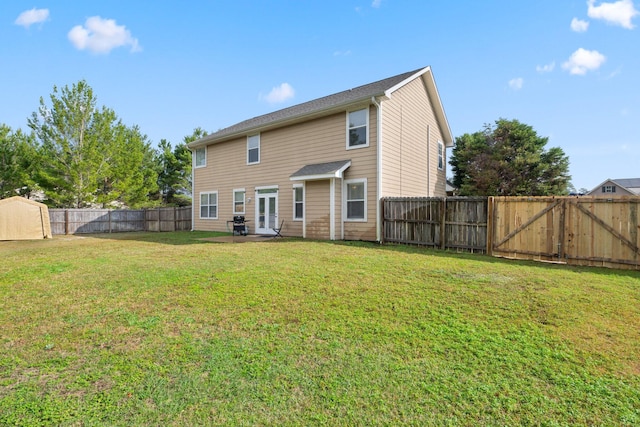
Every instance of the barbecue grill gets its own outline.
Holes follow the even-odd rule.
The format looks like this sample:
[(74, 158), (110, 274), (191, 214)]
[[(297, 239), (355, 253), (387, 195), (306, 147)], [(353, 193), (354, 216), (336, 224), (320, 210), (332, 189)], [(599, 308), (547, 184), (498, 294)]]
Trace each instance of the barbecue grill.
[(248, 234), (248, 228), (246, 224), (245, 217), (245, 216), (238, 215), (233, 217), (233, 234), (236, 235), (236, 234), (244, 236)]

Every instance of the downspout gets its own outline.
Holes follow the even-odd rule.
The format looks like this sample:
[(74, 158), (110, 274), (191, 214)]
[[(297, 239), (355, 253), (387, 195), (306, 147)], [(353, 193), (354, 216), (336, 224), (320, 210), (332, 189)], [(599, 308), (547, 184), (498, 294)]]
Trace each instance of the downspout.
[(427, 128), (427, 197), (430, 197), (430, 193), (431, 189), (430, 182), (431, 167), (430, 156), (431, 147), (430, 142), (430, 126), (428, 123)]
[(377, 102), (374, 96), (372, 96), (371, 101), (377, 108), (377, 118), (376, 122), (377, 128), (377, 165), (376, 188), (376, 241), (380, 242), (382, 241), (381, 234), (381, 228), (382, 218), (380, 218), (381, 210), (380, 202), (381, 204), (382, 184), (381, 182), (382, 178), (382, 134), (381, 111), (381, 104)]
[(195, 196), (195, 150), (191, 150), (192, 156), (192, 189), (191, 187), (192, 193), (192, 207), (191, 222), (192, 226), (191, 227), (191, 231), (195, 231)]

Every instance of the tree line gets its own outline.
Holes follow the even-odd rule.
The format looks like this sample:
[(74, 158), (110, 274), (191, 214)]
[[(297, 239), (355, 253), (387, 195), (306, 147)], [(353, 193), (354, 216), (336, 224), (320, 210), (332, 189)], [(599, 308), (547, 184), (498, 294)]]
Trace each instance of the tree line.
[(156, 149), (138, 127), (125, 125), (112, 109), (98, 105), (92, 88), (83, 79), (70, 87), (54, 87), (48, 101), (41, 97), (38, 108), (27, 120), (29, 131), (15, 130), (4, 124), (0, 124), (0, 199), (16, 195), (27, 197), (44, 196), (44, 202), (52, 207), (67, 208), (100, 207), (125, 207), (182, 206), (191, 204), (191, 153), (186, 144), (207, 135), (207, 131), (197, 128), (174, 147), (163, 138)]
[[(98, 106), (92, 88), (83, 80), (69, 87), (54, 88), (48, 103), (41, 97), (39, 107), (28, 119), (29, 133), (0, 124), (0, 199), (16, 195), (32, 198), (36, 195), (44, 195), (44, 202), (51, 206), (60, 208), (184, 206), (191, 204), (191, 153), (186, 144), (207, 135), (207, 131), (197, 128), (174, 147), (163, 138), (156, 149), (138, 127), (125, 125), (112, 109)], [(485, 125), (484, 130), (458, 137), (449, 162), (453, 172), (453, 184), (463, 196), (565, 195), (573, 190), (568, 172), (570, 161), (560, 147), (545, 149), (548, 138), (538, 136), (533, 128), (516, 120), (499, 119), (492, 125)]]

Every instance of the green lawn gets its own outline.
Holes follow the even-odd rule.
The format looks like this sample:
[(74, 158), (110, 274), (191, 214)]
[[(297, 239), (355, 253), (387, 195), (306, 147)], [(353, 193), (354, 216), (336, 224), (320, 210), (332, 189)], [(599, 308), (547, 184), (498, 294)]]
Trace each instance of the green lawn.
[(278, 239), (252, 243), (226, 244), (200, 241), (213, 233), (137, 233), (81, 237), (58, 237), (46, 241), (0, 242), (0, 425), (157, 425), (271, 425), (606, 425), (640, 425), (640, 273), (511, 261), (407, 247)]

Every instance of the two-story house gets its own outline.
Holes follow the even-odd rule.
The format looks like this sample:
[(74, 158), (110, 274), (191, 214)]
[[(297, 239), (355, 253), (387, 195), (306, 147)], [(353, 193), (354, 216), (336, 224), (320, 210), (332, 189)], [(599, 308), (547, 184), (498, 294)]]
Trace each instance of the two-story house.
[(380, 240), (380, 199), (389, 196), (446, 196), (446, 147), (453, 146), (453, 139), (430, 67), (425, 67), (247, 120), (225, 128), (189, 144), (193, 154), (193, 230), (231, 231), (228, 221), (237, 215), (245, 216), (251, 234), (270, 234), (284, 221), (283, 235), (319, 239)]

